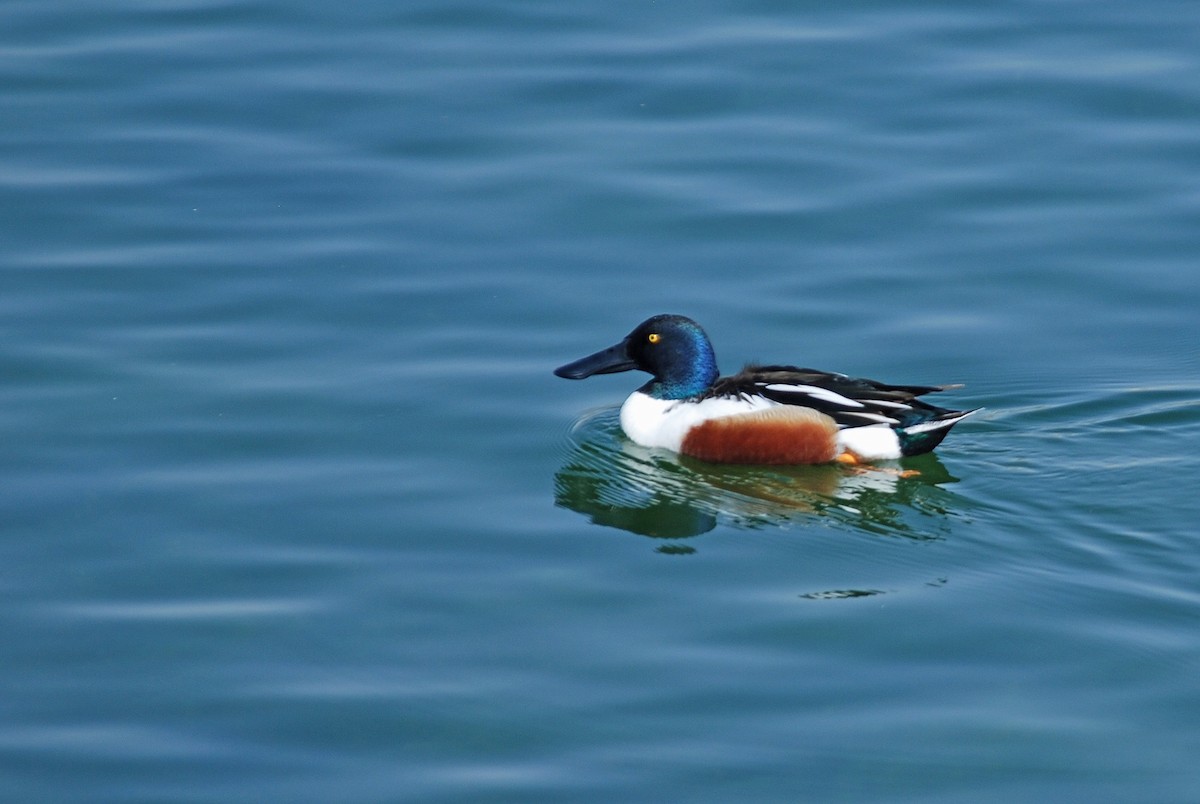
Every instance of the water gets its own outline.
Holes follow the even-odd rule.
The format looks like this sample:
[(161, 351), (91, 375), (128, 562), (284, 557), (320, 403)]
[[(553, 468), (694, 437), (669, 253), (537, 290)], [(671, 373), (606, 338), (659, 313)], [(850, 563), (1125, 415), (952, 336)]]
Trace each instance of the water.
[[(1200, 552), (1197, 547), (1200, 194), (1200, 71), (1190, 3), (787, 4), (319, 3), (12, 3), (0, 7), (1, 376), (0, 795), (11, 801), (729, 801), (1196, 800), (1200, 795)], [(655, 312), (687, 313), (707, 327), (726, 372), (749, 360), (788, 361), (898, 382), (965, 384), (939, 402), (987, 410), (959, 426), (913, 478), (828, 468), (717, 468), (638, 448), (620, 437), (614, 410), (641, 380), (627, 374), (568, 384), (550, 369), (612, 342)]]

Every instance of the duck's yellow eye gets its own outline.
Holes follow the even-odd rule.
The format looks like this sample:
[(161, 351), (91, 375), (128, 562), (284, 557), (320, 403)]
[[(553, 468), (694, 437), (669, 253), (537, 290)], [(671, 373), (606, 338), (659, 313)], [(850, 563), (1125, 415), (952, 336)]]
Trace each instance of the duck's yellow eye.
[(661, 338), (660, 334), (656, 333), (652, 333), (648, 335), (648, 341), (653, 344), (658, 343)]

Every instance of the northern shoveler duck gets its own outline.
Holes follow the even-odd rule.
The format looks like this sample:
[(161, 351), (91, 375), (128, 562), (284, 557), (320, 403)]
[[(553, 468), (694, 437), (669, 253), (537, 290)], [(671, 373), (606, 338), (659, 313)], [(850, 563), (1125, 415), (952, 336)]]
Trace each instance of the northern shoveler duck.
[(621, 343), (555, 369), (556, 376), (573, 379), (637, 369), (652, 374), (652, 379), (628, 397), (620, 410), (621, 427), (631, 440), (644, 446), (664, 448), (710, 462), (746, 464), (809, 464), (839, 461), (850, 463), (894, 459), (930, 452), (955, 424), (976, 410), (960, 411), (934, 406), (917, 398), (925, 394), (945, 390), (948, 386), (889, 385), (872, 380), (785, 365), (750, 365), (735, 375), (720, 377), (713, 348), (703, 329), (691, 319), (677, 315), (657, 315), (640, 324)]

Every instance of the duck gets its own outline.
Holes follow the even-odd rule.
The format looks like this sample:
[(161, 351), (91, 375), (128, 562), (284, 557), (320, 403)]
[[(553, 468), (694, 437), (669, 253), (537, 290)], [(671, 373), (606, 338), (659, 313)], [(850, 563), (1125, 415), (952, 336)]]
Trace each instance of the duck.
[(638, 370), (651, 374), (651, 379), (631, 394), (622, 405), (619, 418), (622, 431), (634, 442), (645, 447), (661, 448), (706, 462), (749, 465), (858, 464), (895, 460), (930, 452), (940, 444), (953, 426), (980, 409), (958, 410), (932, 405), (919, 397), (961, 386), (898, 385), (790, 365), (747, 365), (738, 373), (720, 377), (712, 343), (699, 324), (683, 315), (658, 314), (642, 322), (617, 344), (554, 369), (557, 377), (578, 380), (598, 375)]

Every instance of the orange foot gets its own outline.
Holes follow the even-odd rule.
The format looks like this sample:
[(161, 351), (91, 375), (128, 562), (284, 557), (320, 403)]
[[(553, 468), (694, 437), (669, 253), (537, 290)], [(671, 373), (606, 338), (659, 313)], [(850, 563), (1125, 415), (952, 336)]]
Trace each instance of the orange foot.
[(888, 467), (880, 467), (865, 463), (856, 455), (850, 452), (843, 452), (836, 457), (835, 461), (844, 465), (857, 468), (860, 471), (878, 471), (896, 475), (901, 478), (909, 478), (918, 476), (921, 474), (919, 470), (911, 469), (901, 470)]

